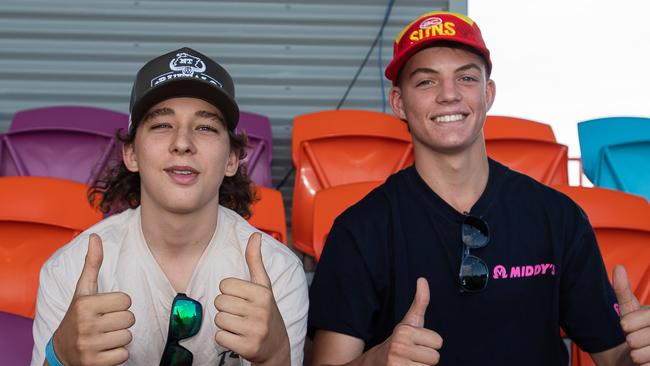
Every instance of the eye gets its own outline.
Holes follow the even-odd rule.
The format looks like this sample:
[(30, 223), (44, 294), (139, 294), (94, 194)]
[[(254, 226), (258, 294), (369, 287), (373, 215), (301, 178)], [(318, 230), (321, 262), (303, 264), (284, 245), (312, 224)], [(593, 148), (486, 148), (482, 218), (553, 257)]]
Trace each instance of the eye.
[(467, 75), (463, 76), (462, 76), (458, 79), (462, 82), (467, 83), (471, 83), (478, 82), (479, 80), (478, 78), (473, 76)]
[(170, 128), (172, 127), (171, 124), (164, 122), (153, 122), (150, 127), (152, 130), (161, 129)]
[(423, 79), (425, 80), (421, 80), (416, 83), (416, 87), (427, 86), (431, 85), (433, 84), (433, 80), (427, 79)]
[(211, 132), (218, 133), (219, 131), (216, 127), (209, 125), (198, 125), (196, 129), (200, 131)]

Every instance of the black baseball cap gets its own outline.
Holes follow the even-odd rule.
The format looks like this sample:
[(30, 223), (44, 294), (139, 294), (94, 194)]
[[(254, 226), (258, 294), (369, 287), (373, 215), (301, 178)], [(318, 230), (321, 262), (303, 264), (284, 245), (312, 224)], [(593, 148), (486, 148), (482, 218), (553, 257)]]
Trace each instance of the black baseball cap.
[(223, 114), (229, 129), (234, 130), (239, 120), (239, 108), (235, 100), (235, 93), (233, 80), (225, 69), (209, 57), (188, 47), (184, 47), (155, 58), (146, 63), (138, 72), (132, 89), (129, 112), (130, 112), (129, 131), (136, 127), (150, 107), (166, 99), (177, 97), (189, 97), (201, 99), (217, 107)]

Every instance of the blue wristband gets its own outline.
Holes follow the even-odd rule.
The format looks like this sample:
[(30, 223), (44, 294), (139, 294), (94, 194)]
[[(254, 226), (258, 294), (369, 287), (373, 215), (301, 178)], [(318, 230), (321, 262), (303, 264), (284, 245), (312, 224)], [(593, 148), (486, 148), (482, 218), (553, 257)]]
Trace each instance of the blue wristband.
[(57, 357), (54, 351), (53, 346), (53, 335), (48, 342), (45, 349), (45, 356), (50, 366), (63, 366), (62, 364)]

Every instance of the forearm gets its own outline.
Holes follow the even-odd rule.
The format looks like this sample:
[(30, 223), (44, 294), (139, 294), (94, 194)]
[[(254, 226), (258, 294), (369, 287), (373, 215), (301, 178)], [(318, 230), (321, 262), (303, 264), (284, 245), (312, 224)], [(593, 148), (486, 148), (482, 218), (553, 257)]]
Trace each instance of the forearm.
[(591, 356), (597, 366), (637, 366), (632, 360), (630, 354), (631, 350), (626, 341), (618, 346), (603, 352), (595, 353), (591, 354)]

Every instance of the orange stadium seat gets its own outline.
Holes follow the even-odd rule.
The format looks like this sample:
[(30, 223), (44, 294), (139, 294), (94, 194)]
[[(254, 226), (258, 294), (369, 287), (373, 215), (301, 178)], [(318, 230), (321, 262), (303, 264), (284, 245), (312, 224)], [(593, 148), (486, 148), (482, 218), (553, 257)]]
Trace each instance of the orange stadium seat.
[(86, 198), (87, 186), (80, 183), (57, 178), (41, 177), (0, 177), (0, 257), (0, 311), (12, 313), (33, 318), (35, 309), (35, 299), (38, 286), (39, 271), (43, 263), (59, 248), (84, 230), (102, 219), (102, 214), (90, 206)]
[(292, 216), (292, 241), (295, 248), (314, 257), (312, 220), (314, 195), (320, 190), (348, 183), (367, 181), (383, 181), (390, 175), (412, 164), (413, 158), (411, 138), (405, 123), (393, 116), (379, 112), (356, 110), (331, 110), (297, 116), (294, 120), (292, 142), (292, 158), (296, 171), (293, 197)]
[(518, 118), (497, 116), (488, 116), (484, 128), (484, 134), (488, 156), (502, 163), (512, 169), (528, 175), (545, 184), (568, 184), (568, 150), (567, 146), (557, 143), (550, 125)]
[(314, 198), (313, 217), (313, 237), (312, 241), (315, 254), (315, 258), (318, 262), (324, 248), (325, 242), (334, 221), (341, 213), (364, 197), (371, 191), (382, 183), (381, 181), (373, 181), (369, 182), (358, 182), (346, 184), (325, 189), (317, 192)]
[(250, 224), (272, 236), (279, 241), (286, 244), (287, 240), (287, 231), (284, 205), (281, 193), (277, 190), (261, 186), (256, 186), (256, 195), (259, 200), (255, 201), (251, 208), (252, 214), (248, 221)]
[[(569, 196), (585, 210), (594, 229), (610, 280), (614, 266), (621, 264), (625, 266), (631, 285), (641, 302), (650, 300), (650, 242), (650, 204), (642, 197), (618, 191), (601, 188), (559, 186), (555, 188)], [(572, 351), (572, 365), (577, 366), (590, 366), (594, 365), (589, 355), (573, 344)]]

